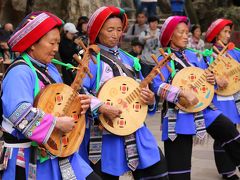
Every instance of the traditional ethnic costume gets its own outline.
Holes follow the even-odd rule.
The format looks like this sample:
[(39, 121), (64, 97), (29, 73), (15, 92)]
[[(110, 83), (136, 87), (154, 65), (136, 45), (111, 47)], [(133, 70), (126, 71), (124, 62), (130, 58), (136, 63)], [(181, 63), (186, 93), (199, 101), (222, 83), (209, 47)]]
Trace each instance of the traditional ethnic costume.
[[(236, 170), (236, 165), (232, 162), (230, 158), (223, 148), (221, 143), (217, 141), (214, 141), (214, 152), (216, 165), (219, 173), (223, 175), (223, 177), (227, 178), (232, 179), (234, 178), (233, 176), (237, 176), (238, 175), (234, 175)], [(234, 124), (236, 124), (240, 123), (240, 112), (236, 105), (237, 100), (240, 101), (240, 97), (239, 99), (234, 99), (234, 96), (229, 96), (225, 97), (218, 95), (215, 94), (213, 100), (214, 105), (220, 110), (222, 111), (224, 115), (228, 117)], [(219, 47), (216, 43), (216, 37), (222, 30), (226, 26), (230, 26), (231, 28), (233, 24), (232, 21), (225, 19), (218, 19), (212, 23), (208, 29), (206, 33), (206, 41), (210, 43), (215, 43), (212, 45), (215, 45), (221, 52), (222, 48), (223, 47)], [(226, 52), (237, 61), (240, 62), (240, 51), (239, 51), (235, 49), (231, 49), (233, 50), (229, 50)], [(216, 56), (216, 54), (212, 54), (211, 56), (204, 59), (205, 60), (204, 64), (207, 68), (209, 64), (211, 64)], [(235, 179), (239, 179), (236, 177), (235, 178)]]
[(77, 153), (65, 158), (61, 158), (55, 157), (48, 153), (44, 157), (39, 150), (37, 144), (43, 144), (47, 142), (56, 124), (56, 120), (53, 115), (44, 113), (41, 109), (33, 108), (34, 98), (38, 93), (41, 88), (48, 84), (62, 82), (60, 75), (54, 65), (50, 63), (46, 64), (41, 63), (27, 54), (27, 49), (47, 33), (54, 28), (62, 26), (62, 20), (50, 13), (46, 12), (33, 12), (24, 19), (10, 39), (9, 44), (13, 51), (21, 52), (21, 56), (13, 62), (4, 79), (2, 85), (2, 96), (3, 118), (1, 125), (4, 130), (4, 152), (1, 161), (4, 167), (3, 179), (42, 179), (46, 180), (69, 179), (86, 179), (93, 171), (87, 163)]
[[(105, 179), (117, 179), (126, 172), (132, 171), (135, 179), (167, 179), (166, 165), (164, 156), (159, 148), (155, 139), (145, 124), (134, 133), (128, 136), (118, 136), (110, 133), (105, 130), (100, 130), (96, 124), (98, 123), (98, 116), (97, 109), (104, 103), (95, 97), (91, 101), (91, 109), (95, 116), (94, 121), (90, 126), (90, 131), (89, 158), (92, 163), (94, 171), (99, 173)], [(139, 70), (139, 62), (130, 55), (118, 48), (117, 46), (113, 48), (109, 48), (101, 44), (98, 44), (101, 50), (97, 57), (97, 65), (90, 62), (89, 69), (94, 78), (85, 78), (84, 83), (84, 87), (95, 96), (101, 86), (108, 80), (116, 76), (125, 76), (130, 72), (130, 76), (137, 79), (138, 75), (142, 77), (140, 72), (136, 72), (135, 70)], [(127, 27), (127, 17), (123, 10), (115, 7), (101, 7), (90, 18), (88, 26), (88, 31), (91, 44), (96, 43), (98, 34), (106, 20), (111, 16), (117, 16), (122, 20), (124, 29)], [(125, 151), (129, 152), (128, 148), (130, 144), (132, 148), (132, 152), (127, 156)]]
[[(227, 151), (236, 165), (240, 166), (240, 135), (233, 123), (221, 113), (221, 111), (217, 110), (213, 107), (209, 107), (198, 113), (188, 113), (175, 109), (175, 103), (179, 100), (176, 98), (171, 103), (167, 102), (168, 106), (166, 114), (163, 118), (162, 130), (163, 128), (162, 138), (164, 142), (165, 154), (167, 160), (169, 177), (171, 179), (187, 180), (190, 179), (191, 167), (191, 161), (193, 138), (195, 135), (202, 140), (206, 136), (206, 131), (215, 139), (219, 140), (222, 144), (223, 148)], [(179, 89), (170, 85), (171, 81), (176, 73), (184, 67), (191, 66), (202, 67), (201, 63), (197, 60), (197, 56), (194, 52), (185, 49), (181, 50), (177, 50), (168, 48), (168, 53), (174, 53), (176, 57), (169, 63), (173, 70), (172, 75), (165, 66), (161, 71), (167, 81), (163, 82), (158, 75), (153, 81), (154, 92), (158, 94), (162, 99), (166, 99), (173, 92), (179, 91)], [(167, 18), (162, 27), (161, 32), (160, 40), (163, 47), (167, 47), (169, 44), (174, 31), (177, 25), (182, 22), (188, 24), (188, 19), (184, 16), (172, 16)], [(159, 57), (160, 62), (163, 57)]]

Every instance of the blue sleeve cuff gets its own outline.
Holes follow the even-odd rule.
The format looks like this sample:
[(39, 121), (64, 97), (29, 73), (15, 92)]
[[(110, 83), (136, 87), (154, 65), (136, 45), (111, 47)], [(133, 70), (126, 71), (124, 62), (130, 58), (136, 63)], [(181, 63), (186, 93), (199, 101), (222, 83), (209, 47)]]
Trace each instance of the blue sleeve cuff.
[(156, 111), (156, 106), (157, 108), (156, 104), (156, 100), (154, 100), (154, 104), (152, 105), (148, 105), (148, 114), (150, 115), (154, 115)]

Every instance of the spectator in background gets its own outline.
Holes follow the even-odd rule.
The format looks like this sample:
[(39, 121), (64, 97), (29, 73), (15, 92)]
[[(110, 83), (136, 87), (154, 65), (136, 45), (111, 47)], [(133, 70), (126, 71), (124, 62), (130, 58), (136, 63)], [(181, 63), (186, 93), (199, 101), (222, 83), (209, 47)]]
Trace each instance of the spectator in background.
[(79, 32), (78, 34), (80, 38), (81, 38), (85, 45), (86, 46), (88, 46), (88, 41), (87, 28), (87, 24), (89, 20), (89, 18), (85, 16), (80, 16), (78, 20), (78, 22), (77, 27), (76, 27)]
[[(80, 34), (82, 33), (82, 24), (87, 23), (89, 20), (90, 19), (86, 16), (81, 16), (78, 18), (78, 22), (76, 27)], [(84, 33), (86, 33), (86, 29), (84, 29)]]
[(157, 15), (156, 10), (157, 4), (157, 0), (141, 0), (141, 10), (143, 10), (147, 12), (147, 16), (150, 17), (155, 16)]
[(171, 3), (171, 7), (172, 15), (184, 15), (185, 1), (186, 0), (171, 0), (170, 3)]
[(133, 39), (131, 42), (132, 49), (133, 50), (128, 53), (131, 54), (133, 56), (139, 58), (137, 59), (141, 59), (141, 55), (144, 45), (137, 39)]
[(159, 30), (158, 25), (159, 21), (157, 17), (153, 16), (148, 18), (149, 28), (142, 32), (141, 33), (139, 37), (139, 41), (144, 44), (144, 47), (141, 58), (141, 64), (142, 68), (141, 70), (144, 77), (146, 77), (154, 66), (156, 65), (154, 61), (151, 57), (151, 54), (155, 54), (156, 56), (160, 55), (159, 50), (159, 49), (161, 46), (159, 40), (160, 32), (160, 28)]
[(13, 33), (14, 29), (13, 30), (13, 25), (10, 23), (6, 23), (5, 25), (4, 23), (3, 29), (11, 34)]
[(124, 37), (124, 40), (128, 41), (132, 41), (134, 39), (138, 39), (139, 36), (141, 32), (146, 30), (148, 27), (147, 23), (146, 25), (147, 18), (146, 13), (143, 11), (138, 11), (136, 14), (136, 22), (128, 28), (128, 30)]
[[(139, 41), (144, 44), (144, 48), (142, 52), (140, 64), (141, 64), (141, 71), (144, 77), (145, 77), (149, 74), (152, 69), (156, 64), (154, 60), (151, 57), (152, 54), (156, 55), (157, 58), (160, 54), (159, 49), (161, 46), (159, 39), (160, 33), (160, 29), (158, 28), (159, 20), (156, 16), (154, 16), (148, 18), (149, 28), (141, 33), (139, 37)], [(158, 105), (159, 101), (159, 97), (156, 95), (155, 95), (157, 111), (159, 109)]]
[[(64, 63), (69, 63), (75, 65), (73, 66), (77, 66), (77, 62), (73, 59), (73, 55), (76, 54), (78, 54), (79, 50), (78, 45), (74, 43), (74, 40), (77, 35), (78, 31), (73, 23), (66, 23), (63, 27), (63, 32), (59, 46), (59, 53), (61, 58)], [(75, 75), (76, 74), (71, 71), (73, 70), (68, 69), (68, 70), (64, 67), (62, 67), (63, 80), (67, 85), (71, 85), (72, 81), (73, 82)]]
[(11, 61), (15, 59), (17, 55), (15, 54), (17, 53), (12, 52), (9, 47), (7, 43), (7, 42), (10, 37), (10, 33), (2, 29), (0, 31), (0, 61)]
[(191, 48), (202, 51), (204, 50), (205, 43), (204, 42), (201, 38), (201, 33), (202, 35), (200, 25), (196, 24), (197, 25), (193, 25), (191, 29), (191, 34), (193, 34), (189, 37), (188, 42), (188, 43), (187, 47), (190, 48)]

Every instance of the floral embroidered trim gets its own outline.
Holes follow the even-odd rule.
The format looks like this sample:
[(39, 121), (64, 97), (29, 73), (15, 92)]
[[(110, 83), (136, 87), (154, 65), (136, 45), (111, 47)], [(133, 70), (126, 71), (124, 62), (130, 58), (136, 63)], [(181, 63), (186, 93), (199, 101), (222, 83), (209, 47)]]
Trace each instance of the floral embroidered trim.
[(9, 118), (9, 119), (13, 124), (13, 125), (17, 127), (21, 122), (26, 115), (27, 114), (28, 114), (31, 109), (32, 106), (31, 103), (22, 103), (12, 114)]
[[(35, 111), (35, 113), (29, 124), (23, 129), (25, 130), (22, 130), (22, 133), (27, 137), (31, 137), (33, 133), (33, 132), (35, 129), (36, 128), (40, 125), (43, 118), (45, 114), (45, 113), (38, 109), (34, 108), (32, 108), (32, 112), (34, 113)], [(33, 115), (28, 115), (31, 116)]]
[(162, 83), (159, 87), (158, 91), (158, 95), (159, 95), (161, 99), (166, 100), (170, 102), (175, 103), (177, 102), (180, 91), (180, 89), (171, 85), (166, 83)]
[(15, 127), (27, 137), (31, 137), (35, 128), (39, 126), (45, 114), (44, 112), (39, 109), (35, 108), (34, 109), (30, 103), (22, 103), (14, 112), (9, 118), (9, 120), (13, 123)]

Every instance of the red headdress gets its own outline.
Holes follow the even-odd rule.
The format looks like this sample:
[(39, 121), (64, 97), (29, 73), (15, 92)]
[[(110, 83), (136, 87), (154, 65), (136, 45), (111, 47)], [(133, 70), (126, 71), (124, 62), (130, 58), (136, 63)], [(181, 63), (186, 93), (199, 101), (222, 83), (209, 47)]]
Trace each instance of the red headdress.
[(176, 27), (179, 23), (184, 22), (185, 22), (187, 25), (189, 21), (187, 17), (185, 16), (171, 16), (167, 18), (164, 23), (161, 29), (161, 31), (159, 39), (161, 43), (161, 44), (163, 47), (167, 47), (169, 43), (174, 31)]
[(232, 26), (233, 24), (231, 20), (223, 19), (218, 19), (213, 22), (212, 23), (208, 29), (206, 33), (206, 34), (205, 38), (207, 42), (212, 42), (215, 38), (225, 26), (229, 25)]
[(92, 15), (89, 20), (88, 25), (88, 32), (90, 41), (90, 45), (91, 44), (95, 43), (97, 37), (102, 27), (105, 22), (111, 15), (115, 15), (121, 18), (123, 25), (123, 31), (126, 29), (128, 20), (127, 17), (127, 16), (123, 9), (112, 6), (105, 6), (96, 10)]
[(52, 29), (57, 26), (60, 26), (64, 23), (61, 19), (54, 15), (48, 12), (39, 11), (37, 12), (33, 12), (24, 18), (24, 19), (16, 29), (15, 31), (9, 40), (8, 43), (11, 48), (12, 51), (23, 52), (26, 50), (48, 32)]

